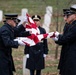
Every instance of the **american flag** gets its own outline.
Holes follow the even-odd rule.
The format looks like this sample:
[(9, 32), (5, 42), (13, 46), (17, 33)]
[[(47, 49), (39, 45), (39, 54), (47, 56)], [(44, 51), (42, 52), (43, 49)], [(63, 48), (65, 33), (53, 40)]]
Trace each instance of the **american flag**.
[(26, 23), (25, 27), (26, 31), (31, 31), (32, 32), (30, 36), (26, 37), (19, 37), (15, 39), (14, 40), (14, 41), (18, 41), (20, 45), (26, 45), (31, 46), (35, 45), (41, 41), (42, 40), (46, 38), (50, 38), (55, 37), (55, 33), (53, 32), (48, 33), (44, 34), (40, 34), (40, 32), (36, 24), (28, 14), (26, 14), (26, 15), (28, 22), (29, 23)]

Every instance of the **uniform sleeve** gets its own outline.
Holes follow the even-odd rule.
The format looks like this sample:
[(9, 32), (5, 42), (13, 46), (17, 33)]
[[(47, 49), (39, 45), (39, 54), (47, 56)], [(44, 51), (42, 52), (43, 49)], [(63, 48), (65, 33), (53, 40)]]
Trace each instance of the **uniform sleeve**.
[(13, 39), (11, 39), (9, 31), (5, 30), (3, 30), (1, 34), (1, 36), (3, 43), (5, 47), (18, 48), (18, 42), (17, 41), (13, 41)]
[(20, 37), (26, 37), (31, 35), (29, 31), (21, 31), (19, 34)]
[[(48, 54), (48, 48), (47, 39), (45, 39), (43, 40), (44, 50), (44, 54)], [(45, 28), (44, 31), (43, 29), (44, 33), (46, 33)]]
[(24, 27), (22, 26), (24, 25), (19, 25), (19, 26), (14, 28), (14, 36), (17, 37), (26, 37), (31, 35), (29, 31), (26, 31)]
[(76, 26), (74, 26), (71, 28), (70, 29), (66, 35), (62, 34), (64, 35), (59, 35), (59, 38), (57, 42), (56, 43), (60, 45), (63, 45), (67, 43), (71, 44), (72, 43), (75, 41), (76, 41), (76, 34), (75, 36), (76, 32)]
[(48, 50), (47, 39), (44, 39), (43, 43), (44, 45), (44, 54), (48, 54)]
[(26, 45), (24, 50), (24, 54), (29, 54), (29, 46)]

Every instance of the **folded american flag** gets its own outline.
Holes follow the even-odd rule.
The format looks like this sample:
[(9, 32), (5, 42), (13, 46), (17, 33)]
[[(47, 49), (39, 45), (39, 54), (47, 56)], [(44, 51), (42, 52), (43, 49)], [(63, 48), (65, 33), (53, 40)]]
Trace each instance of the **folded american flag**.
[(26, 14), (26, 15), (28, 22), (28, 24), (27, 22), (25, 27), (26, 31), (31, 31), (32, 32), (30, 36), (26, 37), (19, 37), (15, 39), (13, 40), (15, 41), (19, 41), (17, 42), (21, 45), (26, 45), (31, 46), (35, 45), (41, 41), (42, 40), (46, 38), (50, 38), (55, 37), (55, 33), (53, 32), (48, 33), (44, 34), (40, 34), (40, 32), (36, 24), (28, 14)]

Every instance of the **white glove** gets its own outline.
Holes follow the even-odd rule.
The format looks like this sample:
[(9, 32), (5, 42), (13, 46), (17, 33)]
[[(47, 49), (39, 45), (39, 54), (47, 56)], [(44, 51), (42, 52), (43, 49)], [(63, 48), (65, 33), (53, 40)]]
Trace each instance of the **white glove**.
[(55, 33), (55, 37), (58, 37), (59, 36), (59, 32), (57, 30)]
[(15, 40), (14, 38), (14, 41), (18, 41), (17, 37)]
[(43, 57), (46, 57), (46, 54), (43, 54)]
[(26, 58), (29, 58), (29, 54), (26, 54)]
[(58, 41), (59, 32), (56, 31), (55, 33), (55, 37), (51, 38), (55, 41)]
[(21, 41), (23, 40), (18, 40), (18, 44), (21, 46), (25, 46), (25, 44)]
[(17, 38), (18, 39), (14, 39), (14, 41), (18, 41), (18, 44), (21, 46), (25, 46), (25, 45), (22, 41), (21, 39)]
[(49, 37), (53, 36), (54, 32), (50, 32), (50, 34), (49, 32), (47, 38), (51, 38)]
[(54, 41), (58, 41), (58, 37), (54, 37), (52, 38)]

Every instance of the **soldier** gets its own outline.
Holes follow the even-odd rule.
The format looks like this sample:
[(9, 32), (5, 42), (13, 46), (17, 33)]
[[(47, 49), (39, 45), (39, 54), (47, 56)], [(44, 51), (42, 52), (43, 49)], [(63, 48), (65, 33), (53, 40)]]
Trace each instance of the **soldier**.
[[(46, 56), (46, 54), (48, 54), (47, 40), (45, 39), (41, 41), (41, 42), (34, 46), (28, 47), (27, 45), (25, 48), (25, 53), (27, 57), (26, 65), (26, 69), (27, 67), (30, 71), (30, 75), (35, 75), (35, 71), (36, 71), (36, 75), (41, 75), (41, 70), (45, 68), (45, 60), (44, 60)], [(45, 29), (41, 27), (40, 21), (41, 19), (42, 18), (38, 15), (33, 15), (32, 18), (36, 23), (36, 24), (38, 27), (40, 31), (40, 34), (42, 34), (46, 33)]]
[(64, 28), (63, 34), (56, 34), (56, 36), (58, 39), (59, 40), (55, 39), (57, 40), (54, 39), (57, 44), (62, 45), (61, 56), (60, 57), (58, 69), (60, 70), (60, 75), (76, 75), (76, 5), (74, 5), (69, 8), (71, 9), (64, 10), (64, 19), (66, 23), (66, 26)]
[[(13, 71), (15, 71), (13, 60), (12, 55), (12, 48), (19, 48), (17, 47), (21, 44), (17, 41), (14, 41), (14, 38), (20, 36), (25, 36), (23, 37), (28, 36), (30, 35), (30, 33), (25, 31), (22, 33), (19, 32), (24, 28), (22, 25), (18, 28), (14, 29), (15, 26), (16, 28), (16, 24), (17, 16), (19, 15), (15, 14), (5, 14), (5, 19), (6, 19), (4, 24), (0, 29), (0, 75), (13, 75)], [(25, 34), (28, 33), (28, 35)]]

